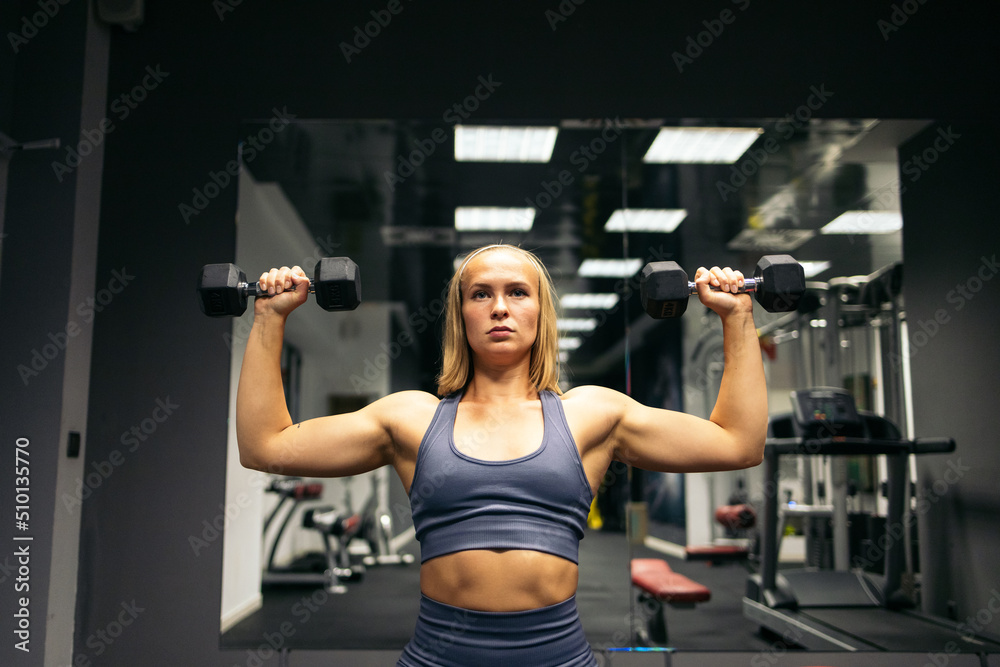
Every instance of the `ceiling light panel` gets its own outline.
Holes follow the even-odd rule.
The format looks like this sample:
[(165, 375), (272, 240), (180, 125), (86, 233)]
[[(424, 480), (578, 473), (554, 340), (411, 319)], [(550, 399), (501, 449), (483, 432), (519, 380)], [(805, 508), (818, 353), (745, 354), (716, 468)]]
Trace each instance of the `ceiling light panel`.
[(591, 332), (597, 327), (597, 318), (559, 318), (557, 321), (557, 330), (562, 331)]
[(800, 263), (803, 268), (805, 278), (811, 278), (825, 271), (831, 267), (831, 262), (827, 261), (804, 261)]
[(760, 128), (718, 128), (710, 127), (698, 128), (674, 127), (661, 129), (643, 159), (646, 163), (698, 163), (727, 164), (736, 162), (764, 130)]
[(901, 230), (903, 226), (903, 221), (901, 213), (897, 211), (862, 211), (846, 211), (819, 230), (824, 234), (887, 234)]
[(611, 216), (605, 226), (605, 231), (612, 232), (655, 232), (668, 233), (673, 232), (686, 217), (687, 213), (686, 209), (617, 209)]
[(516, 231), (525, 232), (531, 230), (536, 210), (532, 208), (468, 207), (456, 207), (455, 212), (455, 230), (460, 231)]
[(550, 161), (558, 131), (558, 127), (463, 126), (455, 126), (455, 161), (474, 162), (544, 163)]
[(642, 260), (637, 258), (628, 259), (588, 259), (583, 261), (578, 270), (578, 276), (585, 277), (629, 278), (639, 271), (642, 265)]
[(582, 345), (583, 339), (579, 337), (560, 337), (558, 340), (558, 350), (576, 350)]
[(599, 310), (610, 310), (616, 306), (620, 298), (618, 294), (614, 293), (568, 293), (562, 295), (560, 299), (560, 304), (564, 310), (576, 309)]

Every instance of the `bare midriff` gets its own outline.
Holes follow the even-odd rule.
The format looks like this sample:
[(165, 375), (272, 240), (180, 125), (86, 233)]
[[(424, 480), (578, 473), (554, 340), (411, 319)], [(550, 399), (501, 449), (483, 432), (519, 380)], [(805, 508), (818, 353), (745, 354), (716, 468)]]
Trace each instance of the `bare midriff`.
[(561, 602), (575, 595), (578, 582), (578, 567), (575, 563), (555, 555), (529, 550), (472, 550), (447, 554), (422, 563), (420, 574), (421, 591), (424, 595), (439, 602), (462, 608), (483, 611), (520, 611), (540, 608)]

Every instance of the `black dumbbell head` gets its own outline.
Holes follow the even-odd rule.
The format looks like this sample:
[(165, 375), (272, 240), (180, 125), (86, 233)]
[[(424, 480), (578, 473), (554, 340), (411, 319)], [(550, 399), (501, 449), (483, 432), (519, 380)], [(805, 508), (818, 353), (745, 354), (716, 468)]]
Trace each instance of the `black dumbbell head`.
[(655, 319), (660, 319), (680, 317), (685, 311), (689, 300), (690, 290), (687, 274), (676, 262), (669, 261), (649, 262), (643, 269), (640, 276), (640, 299), (645, 312)]
[(769, 255), (761, 258), (757, 265), (754, 275), (755, 279), (762, 281), (763, 287), (758, 287), (755, 295), (757, 300), (767, 312), (789, 312), (796, 309), (800, 299), (805, 290), (805, 280), (803, 267), (789, 255)]
[(203, 313), (211, 317), (239, 316), (243, 314), (247, 307), (247, 296), (241, 285), (246, 283), (245, 274), (233, 264), (210, 264), (203, 267), (198, 285), (199, 303)]
[(359, 269), (355, 262), (346, 257), (328, 257), (320, 260), (316, 267), (313, 284), (317, 302), (326, 311), (353, 310), (361, 303), (361, 286)]

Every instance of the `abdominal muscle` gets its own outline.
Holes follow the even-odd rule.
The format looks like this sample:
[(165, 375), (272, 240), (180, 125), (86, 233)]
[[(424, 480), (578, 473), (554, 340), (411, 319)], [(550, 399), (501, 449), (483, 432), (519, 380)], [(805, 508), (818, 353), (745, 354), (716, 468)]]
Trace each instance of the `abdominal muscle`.
[(559, 603), (575, 595), (578, 582), (578, 566), (569, 560), (550, 554), (527, 550), (470, 550), (443, 555), (424, 562), (420, 572), (421, 592), (426, 596), (441, 603), (472, 610), (505, 612), (535, 609)]

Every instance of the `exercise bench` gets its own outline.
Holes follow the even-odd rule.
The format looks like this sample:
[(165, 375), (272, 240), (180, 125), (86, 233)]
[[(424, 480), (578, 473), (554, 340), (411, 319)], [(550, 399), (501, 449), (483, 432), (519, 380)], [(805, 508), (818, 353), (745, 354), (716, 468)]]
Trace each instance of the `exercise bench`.
[[(731, 561), (746, 561), (750, 556), (750, 549), (744, 544), (734, 543), (717, 543), (706, 545), (685, 546), (685, 560), (707, 561), (711, 563)], [(754, 527), (756, 523), (756, 514), (753, 508), (747, 504), (721, 506), (715, 510), (715, 521), (732, 534), (740, 534)]]
[(693, 608), (697, 603), (709, 601), (712, 595), (708, 588), (672, 570), (666, 561), (656, 558), (637, 558), (631, 560), (631, 582), (639, 591), (639, 602), (644, 605), (643, 615), (648, 616), (645, 628), (638, 628), (637, 632), (640, 642), (647, 645), (666, 645), (668, 640), (664, 603), (677, 608)]

